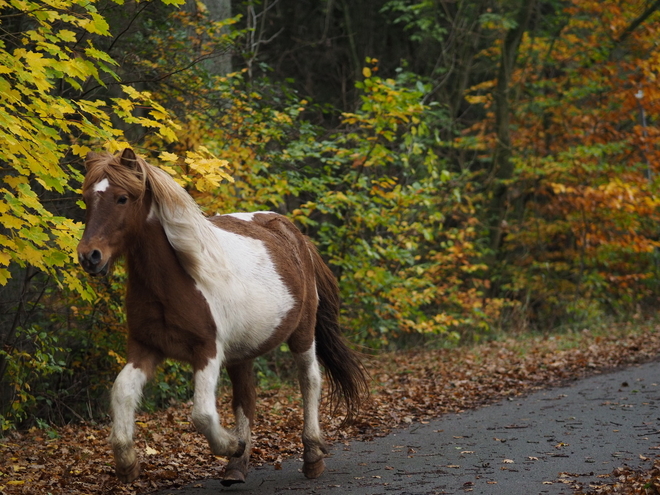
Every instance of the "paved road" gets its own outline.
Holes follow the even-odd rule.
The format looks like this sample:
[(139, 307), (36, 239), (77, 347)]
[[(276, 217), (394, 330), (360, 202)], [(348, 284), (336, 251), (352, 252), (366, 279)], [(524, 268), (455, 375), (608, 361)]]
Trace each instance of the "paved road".
[(650, 465), (639, 456), (651, 458), (660, 453), (660, 362), (654, 362), (580, 380), (569, 386), (547, 390), (457, 415), (448, 415), (424, 425), (418, 424), (371, 442), (352, 442), (349, 446), (335, 445), (326, 461), (328, 469), (318, 480), (306, 480), (300, 471), (302, 464), (299, 460), (284, 461), (281, 471), (268, 466), (251, 470), (246, 484), (225, 488), (215, 479), (174, 490), (161, 491), (158, 495), (206, 495), (224, 493), (268, 495), (286, 493), (342, 495), (396, 494), (409, 495), (450, 494), (467, 492), (494, 495), (544, 494), (553, 495), (574, 493), (566, 482), (578, 481), (584, 483), (604, 481), (597, 476), (609, 473), (616, 467)]

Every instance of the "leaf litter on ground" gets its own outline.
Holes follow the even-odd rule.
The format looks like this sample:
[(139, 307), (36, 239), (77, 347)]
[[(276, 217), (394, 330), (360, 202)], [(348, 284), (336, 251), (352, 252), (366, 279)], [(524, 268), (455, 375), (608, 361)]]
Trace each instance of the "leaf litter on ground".
[[(590, 331), (494, 341), (473, 346), (439, 350), (417, 349), (364, 357), (372, 379), (371, 397), (354, 423), (340, 430), (343, 417), (329, 417), (326, 406), (323, 426), (328, 443), (338, 444), (384, 436), (396, 428), (481, 406), (509, 397), (519, 396), (621, 366), (650, 360), (660, 355), (660, 334), (658, 325), (616, 326), (604, 334)], [(186, 402), (155, 413), (138, 413), (136, 420), (136, 447), (142, 463), (142, 476), (130, 484), (120, 483), (115, 476), (111, 450), (107, 441), (111, 424), (73, 424), (48, 430), (34, 428), (24, 432), (12, 432), (0, 440), (0, 494), (136, 494), (177, 487), (204, 479), (221, 477), (227, 459), (211, 455), (204, 437), (196, 432), (190, 420), (191, 404)], [(301, 433), (302, 415), (299, 392), (294, 385), (284, 384), (279, 388), (259, 391), (251, 464), (278, 467), (285, 458), (299, 458), (302, 454)], [(643, 472), (620, 467), (601, 485), (589, 487), (593, 493), (657, 493), (660, 461), (654, 459), (652, 468)], [(220, 394), (217, 405), (222, 418), (230, 419), (231, 393)], [(632, 491), (633, 487), (647, 486), (646, 492)]]

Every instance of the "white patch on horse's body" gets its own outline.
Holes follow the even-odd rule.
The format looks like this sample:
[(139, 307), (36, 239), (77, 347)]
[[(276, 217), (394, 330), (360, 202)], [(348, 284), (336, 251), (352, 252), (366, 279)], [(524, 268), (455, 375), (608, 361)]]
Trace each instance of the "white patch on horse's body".
[(96, 192), (103, 192), (107, 190), (107, 189), (110, 185), (108, 178), (103, 179), (93, 186), (93, 191)]
[(217, 227), (212, 227), (217, 240), (218, 255), (224, 256), (227, 269), (223, 275), (211, 278), (197, 279), (198, 287), (206, 297), (216, 321), (219, 343), (225, 343), (227, 352), (233, 348), (255, 348), (268, 339), (294, 305), (294, 300), (277, 271), (265, 245), (262, 241), (223, 230)]
[(142, 396), (142, 390), (147, 381), (147, 376), (141, 368), (136, 368), (132, 363), (128, 363), (118, 375), (114, 383), (111, 394), (111, 407), (113, 419), (113, 427), (110, 439), (118, 463), (123, 466), (130, 466), (135, 460), (135, 452), (133, 448), (134, 420), (134, 412), (138, 405)]
[(253, 215), (265, 213), (264, 214), (272, 213), (274, 212), (266, 211), (259, 211), (255, 212), (243, 212), (229, 213), (224, 215), (229, 216), (236, 218), (246, 221), (252, 221), (254, 217), (255, 216)]
[[(157, 213), (168, 238), (174, 249), (194, 259), (189, 272), (209, 306), (216, 325), (217, 332), (216, 339), (219, 352), (241, 351), (246, 352), (256, 349), (269, 338), (295, 304), (294, 300), (277, 270), (263, 241), (220, 229), (204, 217), (193, 201), (173, 211), (160, 206)], [(227, 354), (227, 360), (239, 359), (244, 356)], [(190, 198), (182, 188), (181, 193)]]

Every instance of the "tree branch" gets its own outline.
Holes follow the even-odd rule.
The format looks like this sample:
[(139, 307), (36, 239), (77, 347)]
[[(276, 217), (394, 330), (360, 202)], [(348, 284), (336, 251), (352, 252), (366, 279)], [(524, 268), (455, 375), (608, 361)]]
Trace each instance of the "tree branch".
[(619, 44), (626, 40), (630, 34), (653, 14), (660, 6), (660, 0), (657, 0), (653, 3), (638, 17), (627, 27), (615, 41), (616, 44)]

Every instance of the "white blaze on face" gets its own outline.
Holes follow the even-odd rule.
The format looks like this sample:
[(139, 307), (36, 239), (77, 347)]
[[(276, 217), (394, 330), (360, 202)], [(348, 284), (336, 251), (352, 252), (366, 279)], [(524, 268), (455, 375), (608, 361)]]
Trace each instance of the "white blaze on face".
[(102, 192), (106, 191), (110, 184), (107, 178), (105, 178), (100, 181), (93, 187), (93, 191), (96, 192)]

